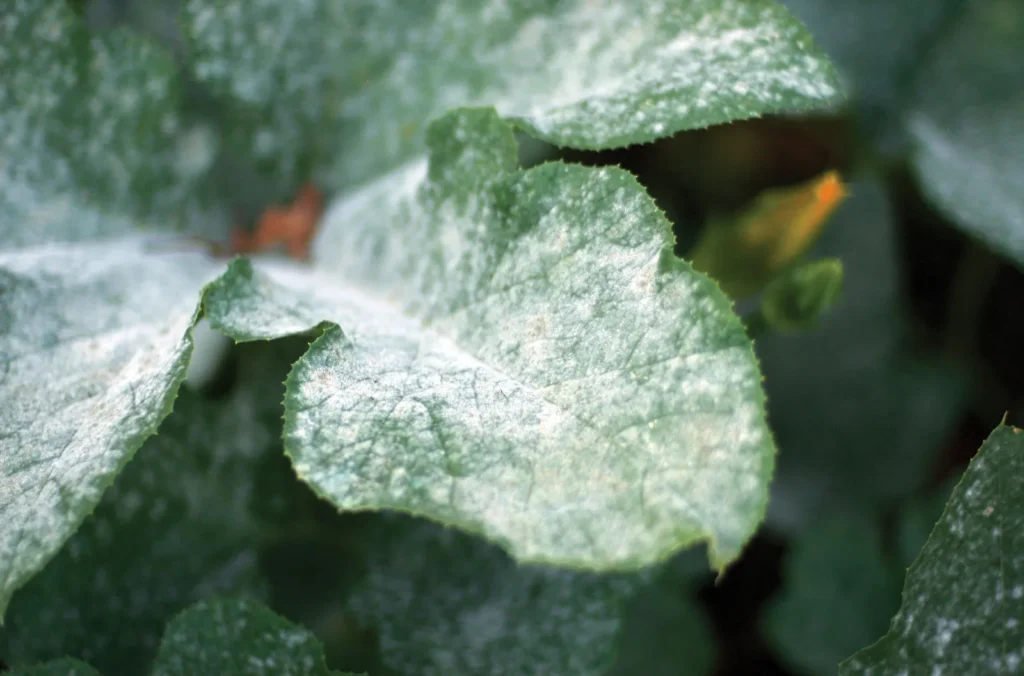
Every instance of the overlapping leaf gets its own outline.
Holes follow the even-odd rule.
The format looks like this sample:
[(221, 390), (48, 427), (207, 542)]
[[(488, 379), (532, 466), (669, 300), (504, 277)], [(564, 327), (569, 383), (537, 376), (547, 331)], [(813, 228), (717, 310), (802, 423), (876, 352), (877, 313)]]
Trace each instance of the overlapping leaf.
[(873, 676), (904, 673), (1010, 674), (1019, 672), (1024, 662), (1024, 481), (1024, 434), (1018, 429), (1001, 424), (984, 443), (951, 496), (944, 511), (916, 562), (909, 569), (903, 591), (903, 603), (884, 638), (841, 664), (840, 673)]
[[(15, 665), (68, 655), (80, 658), (110, 674), (147, 674), (167, 621), (194, 599), (224, 593), (264, 596), (267, 587), (257, 564), (264, 520), (290, 503), (285, 488), (295, 483), (280, 455), (279, 415), (284, 365), (248, 351), (251, 374), (225, 403), (204, 401), (186, 391), (178, 400), (175, 410), (106, 493), (97, 509), (49, 565), (14, 597), (0, 632), (0, 656)], [(293, 481), (273, 482), (275, 473)]]
[(336, 188), (371, 178), (422, 152), (421, 138), (427, 124), (450, 108), (467, 105), (492, 105), (531, 133), (560, 146), (606, 148), (653, 140), (676, 132), (778, 111), (817, 108), (840, 99), (835, 74), (802, 26), (771, 0), (658, 0), (639, 4), (614, 0), (533, 0), (511, 3), (482, 0), (446, 0), (428, 3), (369, 0), (342, 3), (190, 0), (185, 3), (184, 30), (191, 43), (195, 77), (232, 102), (237, 112), (229, 144), (268, 170), (289, 179), (304, 165), (316, 167), (321, 182)]
[(217, 270), (209, 259), (194, 254), (148, 254), (145, 243), (136, 236), (111, 243), (50, 246), (0, 253), (0, 293), (3, 297), (0, 376), (0, 437), (4, 446), (0, 476), (0, 607), (5, 608), (11, 593), (46, 563), (98, 502), (103, 491), (169, 411), (174, 394), (184, 375), (192, 345), (190, 334), (202, 285)]
[(212, 324), (237, 337), (272, 337), (327, 318), (334, 321), (289, 375), (284, 438), (297, 470), (319, 493), (344, 509), (400, 509), (463, 527), (502, 544), (521, 560), (603, 569), (648, 565), (695, 541), (708, 538), (716, 567), (733, 559), (762, 516), (774, 453), (763, 415), (759, 377), (746, 334), (716, 286), (673, 256), (670, 228), (632, 177), (622, 171), (549, 164), (526, 172), (514, 171), (516, 154), (510, 128), (488, 109), (470, 109), (444, 117), (432, 129), (431, 166), (414, 165), (338, 204), (327, 218), (314, 252), (316, 272), (266, 266), (261, 273), (240, 264), (212, 289), (206, 306)]
[(899, 123), (898, 113), (907, 101), (907, 87), (916, 68), (934, 45), (942, 40), (942, 32), (964, 0), (933, 0), (924, 4), (913, 0), (782, 0), (784, 4), (808, 27), (815, 40), (836, 64), (847, 84), (847, 89), (863, 117), (862, 123), (872, 132), (892, 135)]

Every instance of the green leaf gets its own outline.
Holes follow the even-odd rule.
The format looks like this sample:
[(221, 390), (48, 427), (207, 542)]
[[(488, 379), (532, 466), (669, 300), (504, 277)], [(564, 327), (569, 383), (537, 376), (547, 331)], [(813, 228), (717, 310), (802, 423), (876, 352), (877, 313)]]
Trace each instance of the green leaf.
[(766, 325), (773, 330), (783, 333), (797, 332), (813, 328), (838, 300), (842, 284), (843, 272), (842, 262), (834, 257), (801, 264), (783, 273), (766, 287), (761, 298), (760, 312)]
[(649, 574), (600, 574), (518, 565), (498, 548), (448, 528), (398, 517), (383, 517), (373, 521), (373, 531), (364, 546), (368, 549), (366, 577), (352, 592), (346, 602), (347, 615), (362, 626), (373, 628), (379, 636), (384, 665), (395, 673), (422, 674), (511, 674), (534, 673), (567, 674), (605, 674), (612, 665), (625, 602), (643, 585)]
[(922, 485), (965, 400), (967, 389), (963, 375), (925, 355), (911, 343), (896, 248), (895, 228), (889, 202), (879, 183), (862, 179), (850, 185), (851, 196), (839, 209), (810, 256), (839, 258), (844, 264), (843, 294), (815, 329), (799, 335), (765, 335), (756, 342), (766, 385), (770, 418), (780, 452), (768, 517), (773, 526), (798, 531), (809, 518), (829, 511), (870, 509), (907, 495)]
[(240, 676), (330, 676), (324, 660), (322, 646), (309, 631), (282, 618), (257, 603), (233, 599), (200, 602), (181, 613), (171, 622), (163, 639), (152, 674), (156, 676), (191, 676), (195, 674), (230, 674)]
[(143, 218), (160, 218), (161, 225), (201, 223), (209, 233), (209, 214), (199, 204), (197, 193), (216, 152), (209, 131), (186, 121), (179, 112), (180, 86), (171, 56), (135, 34), (120, 30), (101, 36), (90, 35), (67, 3), (47, 0), (18, 0), (6, 3), (0, 27), (0, 72), (4, 73), (4, 87), (0, 91), (0, 240), (4, 248), (48, 241), (85, 240), (133, 230)]
[(772, 441), (764, 420), (760, 379), (747, 335), (717, 287), (674, 256), (669, 225), (633, 178), (621, 170), (552, 164), (517, 172), (511, 129), (490, 110), (469, 109), (442, 118), (428, 134), (435, 148), (430, 166), (409, 167), (337, 204), (321, 226), (312, 270), (267, 262), (256, 270), (242, 261), (212, 287), (206, 306), (211, 325), (239, 339), (267, 338), (333, 320), (287, 378), (285, 442), (299, 476), (343, 510), (397, 508), (484, 535), (524, 561), (607, 569), (647, 566), (698, 540), (709, 540), (712, 564), (720, 568), (735, 557), (762, 517), (773, 460)]
[(901, 608), (892, 621), (889, 632), (879, 642), (859, 652), (840, 666), (840, 674), (954, 673), (959, 674), (987, 673), (1016, 674), (1024, 663), (1024, 484), (1024, 438), (1018, 428), (1001, 425), (989, 436), (961, 479), (920, 555), (907, 573)]
[(422, 152), (422, 134), (429, 122), (458, 105), (491, 105), (533, 135), (561, 146), (608, 148), (649, 141), (681, 131), (770, 113), (822, 107), (840, 99), (835, 74), (800, 24), (770, 0), (661, 0), (643, 3), (577, 0), (532, 0), (508, 4), (470, 0), (446, 0), (426, 4), (364, 0), (342, 3), (281, 3), (274, 0), (190, 0), (184, 4), (184, 30), (190, 44), (195, 77), (230, 103), (235, 112), (227, 143), (268, 171), (294, 183), (304, 164), (315, 166), (321, 184), (343, 188), (383, 173)]
[(67, 658), (63, 658), (36, 665), (17, 668), (4, 672), (8, 676), (101, 676), (99, 672), (87, 664), (78, 660)]
[(268, 475), (292, 476), (280, 454), (279, 411), (286, 363), (275, 364), (258, 351), (247, 351), (248, 379), (238, 384), (225, 402), (207, 402), (184, 390), (176, 403), (176, 409), (106, 493), (96, 510), (45, 569), (14, 596), (0, 633), (0, 652), (8, 662), (23, 663), (71, 654), (95, 665), (107, 674), (145, 674), (168, 620), (196, 598), (225, 593), (265, 596), (267, 588), (258, 566), (265, 521), (290, 503), (286, 487), (296, 485), (293, 478), (281, 487)]
[(916, 148), (912, 160), (926, 195), (970, 234), (1017, 263), (1024, 266), (1024, 170), (1019, 159), (1024, 155), (1024, 88), (1018, 85), (1024, 78), (1024, 5), (1017, 0), (981, 0), (965, 3), (957, 22), (931, 54), (918, 75), (915, 100), (906, 120)]
[(0, 436), (5, 448), (0, 477), (0, 612), (5, 608), (12, 592), (40, 570), (97, 504), (104, 490), (168, 412), (186, 369), (192, 345), (190, 333), (204, 281), (214, 276), (217, 264), (200, 255), (147, 252), (145, 242), (135, 237), (104, 244), (73, 244), (0, 251), (0, 356), (0, 400), (10, 403), (0, 408)]
[(835, 665), (854, 650), (885, 632), (890, 617), (898, 606), (901, 571), (883, 552), (881, 534), (876, 526), (865, 518), (851, 515), (832, 515), (814, 524), (796, 539), (787, 555), (783, 568), (784, 588), (769, 606), (765, 620), (767, 635), (788, 663), (809, 673), (834, 673)]
[(707, 574), (706, 567), (698, 556), (700, 550), (690, 550), (674, 558), (656, 571), (651, 582), (639, 590), (624, 608), (617, 644), (617, 657), (611, 676), (629, 676), (637, 674), (648, 676), (700, 676), (712, 673), (716, 658), (715, 652), (716, 642), (709, 621), (695, 600), (697, 585)]

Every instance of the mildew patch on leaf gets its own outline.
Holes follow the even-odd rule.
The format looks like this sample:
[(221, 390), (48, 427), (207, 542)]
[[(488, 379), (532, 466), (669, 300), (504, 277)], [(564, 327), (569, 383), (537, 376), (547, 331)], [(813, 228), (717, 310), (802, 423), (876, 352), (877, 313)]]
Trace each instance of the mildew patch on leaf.
[(171, 622), (164, 636), (152, 674), (156, 676), (191, 676), (195, 674), (236, 674), (248, 676), (328, 676), (329, 672), (324, 661), (323, 648), (311, 632), (280, 617), (257, 603), (239, 600), (202, 601), (183, 612)]
[(289, 501), (264, 472), (269, 468), (291, 475), (280, 453), (279, 437), (265, 421), (279, 415), (282, 374), (257, 359), (248, 362), (257, 377), (236, 387), (227, 402), (210, 402), (185, 390), (175, 403), (175, 410), (118, 477), (95, 510), (46, 568), (14, 595), (0, 633), (0, 653), (9, 664), (18, 665), (66, 655), (82, 658), (109, 674), (147, 674), (168, 620), (198, 597), (225, 594), (261, 598), (267, 594), (259, 563), (263, 534), (256, 504), (263, 513)]
[(971, 674), (976, 673), (1006, 674), (1019, 673), (1024, 664), (1024, 481), (1024, 436), (1018, 428), (1002, 425), (989, 436), (961, 479), (916, 562), (908, 570), (901, 607), (884, 638), (841, 664), (840, 673), (870, 676), (925, 673)]
[(213, 135), (185, 124), (179, 110), (180, 93), (175, 64), (169, 54), (140, 37), (123, 30), (91, 36), (67, 3), (44, 0), (13, 0), (4, 3), (4, 14), (0, 26), (0, 73), (4, 73), (0, 96), (0, 241), (5, 247), (52, 241), (86, 240), (130, 231), (144, 218), (160, 219), (162, 225), (187, 224), (205, 214), (204, 227), (210, 228), (209, 213), (200, 207), (195, 194), (214, 158)]
[(491, 105), (539, 137), (561, 146), (608, 148), (653, 140), (680, 131), (769, 113), (824, 107), (840, 100), (836, 75), (805, 29), (778, 4), (769, 0), (659, 0), (634, 4), (615, 0), (446, 0), (428, 3), (368, 0), (341, 3), (189, 0), (185, 5), (184, 27), (192, 42), (194, 75), (241, 109), (259, 113), (239, 116), (230, 136), (235, 147), (284, 180), (294, 181), (299, 164), (306, 160), (318, 169), (320, 182), (338, 189), (386, 172), (422, 151), (422, 134), (431, 120), (457, 106)]
[(0, 252), (0, 402), (0, 440), (4, 445), (0, 461), (0, 613), (14, 591), (47, 562), (98, 502), (103, 491), (170, 410), (174, 395), (185, 373), (192, 344), (190, 334), (203, 286), (221, 267), (201, 254), (148, 252), (143, 239), (136, 237), (105, 244), (56, 245)]
[(745, 332), (718, 287), (673, 256), (669, 225), (634, 179), (622, 170), (550, 164), (528, 171), (515, 171), (511, 129), (489, 109), (467, 109), (442, 118), (428, 135), (434, 146), (430, 166), (413, 164), (332, 207), (314, 247), (315, 271), (269, 263), (252, 272), (241, 262), (210, 291), (207, 307), (212, 325), (248, 340), (331, 321), (288, 378), (285, 443), (300, 476), (342, 509), (398, 509), (459, 526), (502, 544), (519, 560), (602, 569), (640, 567), (662, 559), (684, 546), (707, 538), (716, 568), (733, 560), (762, 517), (774, 458), (757, 368)]

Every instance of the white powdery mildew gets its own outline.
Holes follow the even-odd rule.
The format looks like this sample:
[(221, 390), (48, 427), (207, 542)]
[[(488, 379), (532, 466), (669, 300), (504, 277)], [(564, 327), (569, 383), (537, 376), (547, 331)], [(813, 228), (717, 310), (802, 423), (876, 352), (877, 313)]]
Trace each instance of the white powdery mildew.
[(0, 283), (4, 288), (3, 322), (9, 327), (0, 344), (0, 397), (5, 403), (0, 412), (0, 512), (3, 524), (0, 539), (0, 600), (5, 605), (10, 593), (45, 563), (97, 503), (104, 488), (143, 439), (154, 430), (169, 406), (168, 396), (181, 379), (191, 345), (188, 337), (202, 286), (217, 270), (208, 259), (190, 254), (147, 255), (142, 239), (107, 244), (57, 246), (0, 253)]
[[(507, 178), (503, 184), (512, 205), (502, 214), (486, 199), (469, 199), (460, 210), (442, 199), (411, 199), (422, 165), (393, 173), (393, 191), (376, 185), (341, 201), (328, 213), (315, 249), (318, 274), (270, 264), (253, 281), (261, 299), (248, 314), (268, 324), (257, 335), (274, 335), (274, 321), (310, 326), (326, 318), (337, 323), (294, 369), (289, 386), (286, 440), (298, 473), (344, 509), (398, 508), (457, 524), (501, 543), (520, 559), (607, 568), (648, 564), (695, 540), (710, 536), (716, 564), (731, 559), (762, 515), (771, 458), (757, 370), (741, 327), (707, 281), (677, 263), (663, 261), (669, 236), (666, 223), (630, 176), (621, 171), (552, 165)], [(265, 299), (304, 298), (299, 315)], [(441, 247), (458, 239), (461, 257)], [(473, 177), (472, 161), (460, 169)], [(447, 239), (433, 234), (453, 228)]]
[(630, 137), (649, 139), (676, 131), (759, 114), (766, 111), (825, 104), (838, 95), (822, 60), (806, 53), (808, 38), (799, 36), (795, 25), (774, 6), (748, 2), (690, 2), (684, 10), (674, 2), (645, 3), (639, 11), (635, 6), (608, 3), (597, 12), (591, 3), (574, 3), (554, 20), (536, 18), (527, 22), (511, 42), (481, 57), (504, 77), (491, 95), (500, 112), (524, 119), (535, 131), (552, 140), (568, 139), (590, 145), (605, 145), (600, 140)]
[[(130, 231), (139, 224), (132, 218), (155, 218), (193, 224), (204, 209), (193, 197), (194, 188), (212, 164), (211, 137), (182, 127), (178, 109), (176, 70), (171, 57), (150, 41), (122, 30), (89, 37), (83, 23), (66, 4), (35, 0), (18, 0), (7, 3), (0, 29), (0, 72), (4, 73), (4, 88), (0, 90), (0, 242), (7, 246), (55, 241), (85, 241)], [(202, 219), (207, 235), (211, 218)]]
[(387, 0), (336, 3), (189, 0), (186, 29), (196, 41), (195, 75), (213, 87), (262, 112), (260, 119), (269, 121), (250, 137), (266, 136), (266, 143), (252, 149), (255, 158), (275, 159), (267, 150), (285, 151), (280, 174), (290, 172), (297, 138), (316, 145), (337, 137), (344, 152), (322, 157), (319, 179), (344, 188), (389, 171), (422, 150), (422, 134), (428, 122), (456, 106), (495, 105), (502, 114), (517, 118), (548, 141), (576, 147), (611, 147), (652, 140), (682, 130), (778, 111), (825, 106), (838, 100), (837, 78), (802, 26), (775, 3), (752, 0), (662, 0), (629, 4), (614, 0), (569, 0), (553, 3), (466, 2), (443, 0), (426, 4)]
[[(156, 649), (168, 619), (195, 598), (263, 593), (263, 580), (258, 566), (262, 526), (253, 513), (258, 468), (269, 453), (277, 453), (276, 436), (264, 422), (268, 407), (253, 400), (263, 398), (254, 386), (236, 388), (225, 405), (203, 401), (188, 393), (176, 400), (174, 412), (104, 494), (100, 504), (47, 566), (14, 596), (5, 616), (6, 631), (0, 634), (0, 651), (11, 664), (32, 663), (47, 655), (73, 654), (104, 670), (116, 670), (117, 659), (140, 650)], [(115, 616), (124, 626), (113, 635), (94, 631)], [(263, 484), (262, 505), (273, 504), (276, 495)]]
[(1024, 551), (1020, 544), (1024, 534), (1024, 494), (1017, 478), (1024, 469), (1024, 437), (1019, 429), (1000, 425), (986, 441), (947, 503), (946, 509), (915, 564), (908, 571), (901, 608), (893, 620), (889, 633), (877, 644), (853, 656), (844, 674), (893, 674), (908, 670), (912, 673), (1016, 673), (1024, 653), (1024, 632), (1021, 627), (1024, 611)]

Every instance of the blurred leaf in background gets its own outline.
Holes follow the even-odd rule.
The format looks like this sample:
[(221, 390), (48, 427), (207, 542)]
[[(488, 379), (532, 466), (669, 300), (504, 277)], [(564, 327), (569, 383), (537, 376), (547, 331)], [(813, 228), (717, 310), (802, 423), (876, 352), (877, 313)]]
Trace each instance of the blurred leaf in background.
[(784, 4), (808, 27), (817, 42), (837, 65), (851, 96), (854, 111), (867, 134), (895, 150), (901, 144), (900, 113), (906, 104), (908, 86), (918, 66), (936, 44), (945, 41), (944, 31), (966, 0), (795, 0), (782, 0)]
[(1019, 0), (971, 0), (964, 7), (936, 47), (927, 54), (915, 79), (910, 109), (906, 118), (913, 145), (911, 160), (926, 196), (969, 234), (1024, 269), (1024, 85), (1024, 3)]
[(783, 567), (783, 586), (769, 606), (765, 619), (765, 631), (786, 662), (809, 674), (832, 673), (839, 662), (861, 646), (872, 642), (885, 633), (892, 613), (898, 608), (902, 568), (883, 552), (881, 531), (867, 515), (849, 514), (831, 514), (814, 522), (792, 542)]

